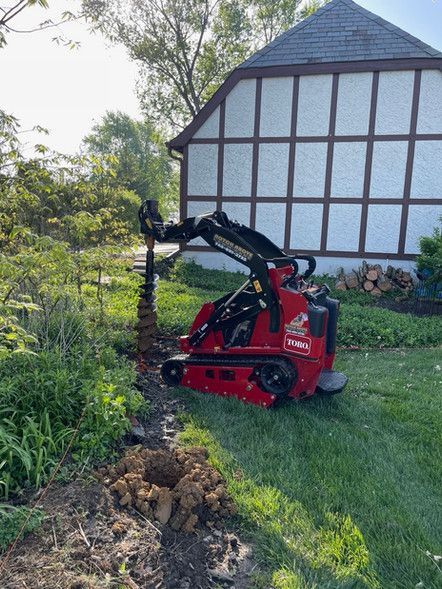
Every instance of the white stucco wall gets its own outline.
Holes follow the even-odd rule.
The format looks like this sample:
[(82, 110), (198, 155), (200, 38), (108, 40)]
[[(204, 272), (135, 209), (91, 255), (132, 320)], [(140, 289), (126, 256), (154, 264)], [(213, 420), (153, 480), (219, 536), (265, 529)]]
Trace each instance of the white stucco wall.
[(285, 197), (287, 193), (288, 169), (289, 143), (264, 143), (259, 146), (259, 157), (257, 191), (257, 196), (270, 197)]
[(413, 93), (414, 79), (414, 71), (392, 71), (390, 72), (380, 72), (379, 77), (379, 82), (377, 106), (375, 130), (377, 134), (407, 134), (410, 130), (412, 97)]
[(323, 205), (314, 203), (294, 203), (292, 210), (291, 230), (290, 241), (290, 248), (296, 250), (320, 250), (323, 209)]
[(419, 237), (426, 235), (431, 235), (432, 231), (434, 227), (441, 227), (442, 206), (410, 205), (408, 215), (407, 230), (405, 248), (405, 253), (410, 254), (418, 253), (419, 249)]
[[(409, 135), (415, 71), (380, 72), (369, 198), (385, 199), (386, 204), (369, 204), (366, 235), (366, 252), (371, 253), (397, 252), (402, 206), (388, 204), (389, 199), (403, 199), (409, 145), (407, 140), (376, 140), (376, 135)], [(405, 254), (416, 254), (419, 236), (430, 233), (437, 220), (441, 207), (425, 204), (425, 199), (442, 199), (442, 140), (418, 138), (420, 133), (442, 134), (442, 72), (423, 69), (410, 197), (422, 200), (422, 205), (411, 204), (409, 210)], [(301, 141), (296, 141), (293, 177), (293, 195), (294, 199), (323, 198), (325, 186), (332, 82), (332, 75), (300, 76), (297, 118), (297, 134)], [(291, 76), (262, 79), (261, 110), (259, 133), (266, 140), (259, 143), (257, 170), (257, 198), (275, 197), (286, 200), (289, 174), (289, 155), (294, 81)], [(239, 81), (226, 98), (225, 113), (225, 137), (222, 177), (222, 198), (252, 197), (253, 140), (255, 117), (256, 79)], [(188, 150), (188, 195), (206, 197), (204, 202), (189, 203), (189, 214), (214, 210), (217, 187), (218, 161), (218, 144), (206, 143), (219, 137), (220, 106), (214, 112), (196, 133), (195, 140), (207, 140), (205, 144), (191, 143)], [(336, 120), (336, 136), (368, 134), (373, 73), (341, 73), (339, 77)], [(333, 151), (330, 196), (337, 199), (362, 197), (366, 164), (367, 141), (335, 141)], [(331, 251), (358, 251), (362, 205), (331, 202), (329, 210), (327, 248)], [(290, 247), (296, 249), (319, 250), (321, 238), (323, 203), (319, 202), (293, 202), (291, 210)], [(256, 227), (282, 247), (286, 224), (286, 202), (257, 202)], [(250, 224), (251, 204), (232, 201), (222, 204), (227, 213), (246, 225)], [(272, 137), (287, 137), (287, 141), (272, 140)]]
[(442, 133), (442, 71), (436, 70), (422, 70), (420, 98), (419, 103), (419, 111), (417, 125), (417, 133)]
[[(214, 212), (216, 209), (216, 205), (215, 201), (189, 201), (187, 208), (187, 216), (190, 217), (197, 216), (201, 214)], [(190, 245), (207, 246), (207, 244), (201, 237), (197, 237), (197, 238), (189, 242)]]
[(226, 144), (224, 147), (223, 187), (223, 196), (251, 196), (252, 168), (253, 145), (247, 144)]
[(371, 205), (368, 207), (367, 230), (366, 234), (365, 251), (374, 253), (396, 252), (398, 247), (402, 207), (401, 205)]
[(356, 204), (330, 204), (327, 246), (330, 251), (358, 251), (359, 242), (361, 211), (361, 206)]
[(245, 203), (232, 202), (230, 201), (222, 203), (222, 210), (228, 215), (230, 219), (238, 222), (249, 227), (250, 225), (250, 204)]
[(249, 137), (253, 136), (254, 130), (255, 108), (256, 79), (248, 79), (246, 80), (240, 80), (227, 96), (225, 106), (225, 137)]
[(215, 196), (217, 189), (218, 148), (218, 145), (190, 144), (188, 152), (188, 194), (194, 196)]
[(299, 80), (298, 114), (297, 119), (297, 134), (300, 136), (318, 136), (327, 135), (329, 130), (332, 81), (332, 75), (312, 75), (310, 76), (301, 76)]
[(269, 136), (289, 136), (291, 127), (292, 102), (293, 92), (293, 77), (278, 77), (276, 78), (263, 78), (262, 83), (261, 108), (260, 117), (260, 136), (264, 137)]
[(416, 141), (414, 158), (412, 182), (411, 187), (411, 196), (415, 198), (440, 198), (442, 195), (442, 141)]
[(373, 147), (373, 154), (371, 175), (370, 196), (377, 198), (402, 198), (404, 189), (405, 175), (408, 151), (408, 142), (404, 141), (396, 142), (390, 142), (375, 141)]
[(286, 208), (285, 204), (277, 203), (257, 203), (256, 214), (256, 230), (262, 233), (275, 243), (278, 247), (282, 247), (284, 243)]
[(214, 111), (197, 131), (194, 135), (195, 138), (215, 138), (219, 137), (219, 120), (220, 110), (218, 106)]
[(328, 144), (324, 142), (322, 143), (299, 143), (296, 145), (295, 158), (294, 181), (293, 195), (299, 197), (320, 197), (324, 195), (325, 176)]
[(336, 197), (362, 197), (363, 193), (364, 178), (366, 155), (366, 142), (344, 142), (334, 144), (332, 176), (331, 192), (331, 196)]
[(336, 135), (366, 135), (368, 132), (371, 97), (373, 74), (369, 72), (353, 73), (341, 74), (339, 78), (336, 123), (335, 131)]

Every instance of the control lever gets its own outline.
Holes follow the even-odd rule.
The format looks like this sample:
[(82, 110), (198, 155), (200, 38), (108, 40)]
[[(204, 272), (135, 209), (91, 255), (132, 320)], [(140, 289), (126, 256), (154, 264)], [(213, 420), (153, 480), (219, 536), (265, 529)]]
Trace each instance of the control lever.
[(316, 305), (318, 304), (318, 299), (322, 296), (327, 296), (331, 291), (327, 284), (323, 284), (315, 293), (312, 293), (307, 290), (303, 291), (302, 292), (303, 295), (309, 303)]

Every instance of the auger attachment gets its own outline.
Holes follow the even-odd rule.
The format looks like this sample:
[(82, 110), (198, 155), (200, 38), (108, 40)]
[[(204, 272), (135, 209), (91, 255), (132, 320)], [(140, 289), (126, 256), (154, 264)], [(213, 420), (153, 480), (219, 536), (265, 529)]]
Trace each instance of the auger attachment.
[(143, 356), (152, 349), (157, 328), (157, 320), (156, 291), (158, 284), (158, 276), (154, 271), (154, 255), (155, 235), (156, 231), (154, 227), (155, 222), (161, 224), (162, 220), (158, 212), (158, 203), (154, 200), (146, 200), (141, 206), (139, 212), (139, 216), (141, 231), (145, 235), (146, 253), (146, 260), (145, 271), (142, 275), (145, 283), (140, 286), (140, 297), (138, 305), (138, 321), (136, 329), (138, 333), (137, 342), (138, 353)]

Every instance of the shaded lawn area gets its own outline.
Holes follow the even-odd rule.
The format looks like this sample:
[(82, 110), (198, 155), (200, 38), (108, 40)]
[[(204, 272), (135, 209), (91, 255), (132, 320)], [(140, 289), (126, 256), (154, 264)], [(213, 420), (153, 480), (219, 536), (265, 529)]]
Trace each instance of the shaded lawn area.
[(442, 586), (442, 575), (431, 555), (442, 555), (441, 487), (442, 475), (441, 453), (442, 415), (441, 404), (442, 378), (440, 349), (398, 351), (339, 352), (336, 366), (351, 378), (345, 392), (332, 398), (317, 397), (305, 402), (291, 402), (275, 410), (267, 411), (229, 399), (179, 390), (189, 401), (190, 414), (186, 416), (182, 441), (186, 444), (200, 444), (210, 448), (212, 460), (225, 477), (238, 508), (240, 524), (255, 542), (258, 555), (269, 572), (269, 578), (255, 578), (255, 587), (266, 587), (271, 577), (274, 587), (287, 589), (360, 588), (434, 588)]

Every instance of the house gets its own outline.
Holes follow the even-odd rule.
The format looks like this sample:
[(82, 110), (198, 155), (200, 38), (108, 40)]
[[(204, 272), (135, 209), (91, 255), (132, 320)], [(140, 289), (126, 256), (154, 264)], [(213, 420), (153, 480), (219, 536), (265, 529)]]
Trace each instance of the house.
[[(171, 149), (182, 153), (181, 174), (181, 218), (222, 208), (231, 217), (264, 233), (287, 252), (315, 255), (321, 272), (332, 272), (338, 267), (351, 268), (358, 264), (354, 258), (410, 266), (417, 251), (419, 236), (432, 232), (442, 214), (442, 53), (349, 0), (332, 0), (313, 15), (283, 34), (243, 63), (234, 71), (189, 125), (168, 144)], [(186, 255), (207, 266), (219, 267), (229, 262), (226, 257), (213, 251), (199, 239), (186, 246)]]

